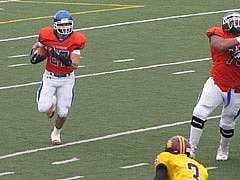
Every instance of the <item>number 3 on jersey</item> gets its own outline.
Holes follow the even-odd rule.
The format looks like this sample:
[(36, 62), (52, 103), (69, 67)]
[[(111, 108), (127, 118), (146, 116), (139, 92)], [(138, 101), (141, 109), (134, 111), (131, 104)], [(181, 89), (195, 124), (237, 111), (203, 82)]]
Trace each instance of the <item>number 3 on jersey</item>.
[[(53, 57), (51, 57), (51, 64), (53, 64), (55, 66), (59, 66), (63, 67), (66, 65), (63, 65), (61, 61)], [(67, 50), (58, 50), (60, 54), (64, 56), (64, 57), (68, 57), (69, 53)]]
[(187, 163), (187, 168), (193, 172), (193, 180), (199, 180), (199, 170), (197, 166), (195, 164), (191, 163)]

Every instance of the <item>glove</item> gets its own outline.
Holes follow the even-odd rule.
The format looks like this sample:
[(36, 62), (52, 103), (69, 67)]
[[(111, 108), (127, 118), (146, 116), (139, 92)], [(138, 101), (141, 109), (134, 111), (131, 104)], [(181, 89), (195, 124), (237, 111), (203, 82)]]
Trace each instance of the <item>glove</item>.
[(30, 61), (32, 64), (36, 64), (41, 62), (46, 59), (46, 57), (36, 54), (38, 53), (34, 50), (36, 49), (32, 49), (30, 53)]
[(72, 64), (72, 62), (70, 58), (68, 57), (66, 57), (55, 50), (55, 48), (52, 48), (50, 51), (51, 56), (55, 58), (60, 60), (65, 66), (71, 66)]

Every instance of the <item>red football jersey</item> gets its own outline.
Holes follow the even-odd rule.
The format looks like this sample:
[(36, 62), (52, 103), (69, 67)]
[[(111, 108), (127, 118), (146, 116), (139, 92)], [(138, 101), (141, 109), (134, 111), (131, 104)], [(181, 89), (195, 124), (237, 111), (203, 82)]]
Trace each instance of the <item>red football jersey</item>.
[[(222, 91), (226, 92), (230, 90), (230, 88), (233, 88), (239, 91), (240, 89), (240, 64), (236, 59), (236, 58), (240, 58), (240, 53), (238, 56), (239, 46), (237, 46), (233, 48), (228, 50), (229, 51), (221, 52), (217, 51), (215, 48), (211, 47), (211, 54), (213, 62), (212, 67), (210, 73), (214, 80), (214, 81), (219, 87)], [(213, 27), (209, 29), (208, 29), (206, 33), (206, 34), (209, 38), (213, 35), (216, 35), (226, 39), (228, 38), (232, 38), (237, 37), (232, 34), (224, 31), (221, 27)]]
[[(74, 50), (79, 49), (79, 50), (84, 48), (86, 43), (86, 38), (82, 33), (78, 32), (74, 32), (65, 39), (61, 41), (57, 38), (52, 27), (43, 27), (39, 32), (39, 42), (46, 46), (49, 52), (51, 48), (55, 48), (58, 52), (66, 56), (70, 57), (71, 54)], [(49, 54), (46, 65), (46, 70), (47, 70), (56, 74), (67, 74), (72, 72), (74, 69), (70, 66), (64, 66), (61, 62), (61, 61), (55, 58), (51, 57), (51, 55)]]

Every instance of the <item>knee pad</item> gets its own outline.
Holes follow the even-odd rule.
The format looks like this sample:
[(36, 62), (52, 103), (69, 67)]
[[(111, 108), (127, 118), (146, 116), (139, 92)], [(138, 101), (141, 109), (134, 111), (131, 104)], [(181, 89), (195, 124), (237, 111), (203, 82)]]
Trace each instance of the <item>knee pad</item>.
[(223, 137), (227, 138), (231, 138), (234, 134), (234, 129), (227, 130), (220, 127), (220, 132)]
[(196, 128), (203, 129), (204, 127), (205, 121), (195, 116), (192, 116), (192, 118), (191, 125)]

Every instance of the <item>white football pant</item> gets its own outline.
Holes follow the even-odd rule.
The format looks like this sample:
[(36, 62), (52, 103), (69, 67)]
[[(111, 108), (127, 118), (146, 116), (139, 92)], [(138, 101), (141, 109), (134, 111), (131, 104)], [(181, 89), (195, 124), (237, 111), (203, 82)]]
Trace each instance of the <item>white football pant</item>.
[(37, 100), (38, 108), (39, 112), (47, 112), (50, 107), (52, 106), (53, 96), (56, 95), (57, 103), (56, 105), (57, 109), (57, 114), (61, 117), (67, 117), (68, 111), (71, 106), (73, 99), (74, 94), (73, 89), (75, 82), (75, 77), (73, 72), (69, 76), (65, 77), (56, 77), (52, 75), (47, 71), (45, 71), (44, 75), (43, 73), (42, 83), (39, 88), (37, 92)]
[(227, 130), (234, 129), (235, 127), (235, 120), (239, 114), (240, 112), (240, 93), (235, 93), (234, 89), (232, 89), (228, 92), (224, 92), (215, 84), (214, 83), (213, 79), (210, 77), (206, 82), (204, 85), (202, 92), (199, 97), (197, 104), (194, 109), (193, 114), (193, 116), (195, 116), (205, 121), (206, 121), (207, 117), (211, 114), (216, 107), (223, 103), (222, 113), (221, 114), (221, 118), (219, 126), (224, 129)]

